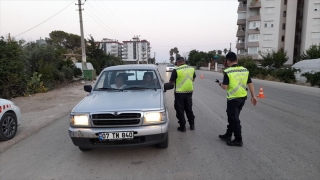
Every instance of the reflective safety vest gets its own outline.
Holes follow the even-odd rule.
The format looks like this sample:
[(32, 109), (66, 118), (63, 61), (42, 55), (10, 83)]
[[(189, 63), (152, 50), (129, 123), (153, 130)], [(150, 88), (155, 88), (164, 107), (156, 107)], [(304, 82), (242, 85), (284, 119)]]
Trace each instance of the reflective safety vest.
[(194, 68), (187, 65), (181, 65), (175, 69), (177, 73), (177, 77), (175, 87), (175, 92), (178, 93), (192, 93), (193, 91), (193, 78), (195, 71), (195, 69)]
[(227, 99), (231, 99), (245, 97), (247, 96), (247, 89), (246, 91), (248, 76), (249, 78), (249, 71), (245, 68), (241, 66), (237, 66), (235, 67), (231, 67), (224, 70), (224, 71), (227, 75), (229, 78), (229, 82), (227, 90)]

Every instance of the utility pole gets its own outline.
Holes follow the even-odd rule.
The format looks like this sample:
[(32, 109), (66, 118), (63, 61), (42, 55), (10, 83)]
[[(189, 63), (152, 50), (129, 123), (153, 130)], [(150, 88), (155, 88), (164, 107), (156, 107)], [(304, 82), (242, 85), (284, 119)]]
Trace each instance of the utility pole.
[(81, 5), (83, 5), (84, 5), (84, 3), (82, 4), (81, 1), (82, 0), (78, 0), (78, 4), (75, 5), (78, 5), (79, 9), (78, 8), (79, 14), (80, 23), (81, 39), (82, 55), (82, 70), (87, 70), (86, 56), (85, 47), (84, 36), (83, 27), (82, 12), (83, 8), (82, 10)]
[(229, 52), (231, 52), (231, 44), (230, 42), (230, 47)]
[(155, 60), (156, 54), (156, 52), (154, 52), (154, 65), (156, 60), (156, 58)]

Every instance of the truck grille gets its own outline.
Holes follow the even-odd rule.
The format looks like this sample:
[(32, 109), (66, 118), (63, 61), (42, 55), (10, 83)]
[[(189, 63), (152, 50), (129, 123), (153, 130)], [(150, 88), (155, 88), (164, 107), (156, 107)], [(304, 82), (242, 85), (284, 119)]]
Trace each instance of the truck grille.
[(114, 126), (118, 125), (121, 126), (132, 125), (136, 125), (140, 124), (141, 113), (122, 113), (117, 115), (111, 114), (93, 114), (92, 117), (92, 121), (95, 126)]

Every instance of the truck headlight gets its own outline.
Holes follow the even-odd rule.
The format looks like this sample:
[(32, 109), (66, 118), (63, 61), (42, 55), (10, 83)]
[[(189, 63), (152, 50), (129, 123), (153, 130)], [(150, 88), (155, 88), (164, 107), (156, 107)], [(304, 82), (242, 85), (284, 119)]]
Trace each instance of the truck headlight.
[(144, 123), (147, 124), (160, 123), (162, 120), (162, 113), (160, 112), (146, 112), (144, 115)]
[(70, 123), (73, 125), (78, 126), (88, 126), (89, 124), (89, 116), (87, 115), (71, 115)]

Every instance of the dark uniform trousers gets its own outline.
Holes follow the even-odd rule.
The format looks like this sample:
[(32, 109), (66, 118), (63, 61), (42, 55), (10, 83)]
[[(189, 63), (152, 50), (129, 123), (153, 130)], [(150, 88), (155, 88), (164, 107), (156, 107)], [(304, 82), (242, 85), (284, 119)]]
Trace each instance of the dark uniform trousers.
[(174, 105), (176, 112), (176, 116), (180, 125), (181, 126), (185, 126), (186, 122), (184, 112), (186, 112), (186, 115), (188, 119), (188, 121), (190, 125), (194, 125), (194, 121), (195, 117), (192, 110), (192, 93), (175, 93), (175, 100)]
[(232, 136), (232, 133), (234, 133), (235, 139), (238, 140), (242, 140), (241, 132), (241, 128), (239, 116), (243, 106), (244, 106), (246, 98), (246, 97), (242, 98), (238, 98), (230, 100), (227, 100), (227, 108), (226, 112), (227, 112), (229, 126), (228, 124), (227, 129), (227, 134), (228, 136)]

